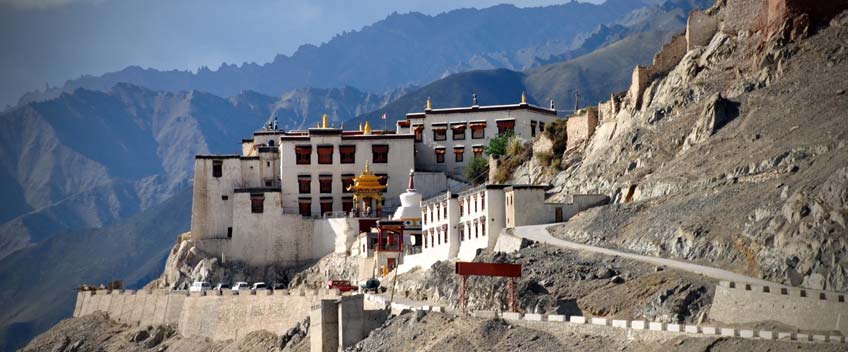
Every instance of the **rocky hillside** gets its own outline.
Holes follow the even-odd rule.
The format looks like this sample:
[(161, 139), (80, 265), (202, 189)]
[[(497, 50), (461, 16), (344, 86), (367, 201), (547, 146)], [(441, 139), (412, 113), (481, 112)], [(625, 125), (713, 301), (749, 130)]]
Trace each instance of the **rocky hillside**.
[(529, 173), (537, 182), (554, 184), (555, 200), (567, 194), (600, 193), (612, 196), (614, 204), (582, 213), (554, 231), (563, 238), (653, 255), (679, 258), (718, 266), (781, 283), (830, 290), (848, 291), (848, 231), (845, 220), (848, 215), (848, 99), (848, 17), (846, 1), (834, 1), (823, 7), (790, 0), (786, 7), (763, 7), (752, 2), (728, 0), (717, 3), (691, 34), (690, 49), (681, 51), (682, 60), (670, 62), (675, 54), (672, 46), (665, 48), (658, 64), (644, 69), (628, 91), (599, 106), (601, 122), (591, 141), (561, 155), (560, 171), (548, 177), (536, 159), (515, 173), (520, 179)]

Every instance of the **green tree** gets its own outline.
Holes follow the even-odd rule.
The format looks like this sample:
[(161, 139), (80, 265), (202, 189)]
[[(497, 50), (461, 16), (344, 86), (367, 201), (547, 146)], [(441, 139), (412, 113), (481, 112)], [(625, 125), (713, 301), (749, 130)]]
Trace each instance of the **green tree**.
[(464, 177), (471, 182), (476, 185), (482, 183), (486, 181), (488, 177), (489, 168), (488, 161), (484, 158), (479, 157), (474, 159), (466, 165), (464, 172)]
[(513, 132), (505, 132), (491, 139), (485, 149), (486, 154), (498, 157), (505, 155), (507, 151), (507, 147), (508, 143), (513, 135)]

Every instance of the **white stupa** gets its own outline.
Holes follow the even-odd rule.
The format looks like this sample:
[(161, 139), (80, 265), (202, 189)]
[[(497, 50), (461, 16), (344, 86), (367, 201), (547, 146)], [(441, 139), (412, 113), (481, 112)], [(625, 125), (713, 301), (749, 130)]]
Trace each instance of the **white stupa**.
[(401, 204), (392, 217), (393, 220), (400, 220), (404, 222), (404, 227), (409, 228), (421, 228), (421, 210), (420, 205), (423, 197), (415, 191), (414, 182), (414, 170), (410, 170), (409, 184), (407, 191), (399, 196)]

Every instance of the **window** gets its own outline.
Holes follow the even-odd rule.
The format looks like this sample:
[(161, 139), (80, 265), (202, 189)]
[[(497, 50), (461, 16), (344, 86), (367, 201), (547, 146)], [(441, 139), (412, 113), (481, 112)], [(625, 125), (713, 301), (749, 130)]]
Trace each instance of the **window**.
[(478, 238), (479, 236), (479, 232), (478, 221), (476, 218), (474, 221), (474, 226), (475, 238)]
[(451, 126), (453, 137), (452, 135), (453, 140), (464, 140), (466, 139), (465, 132), (466, 128), (465, 124), (459, 124), (457, 125), (453, 125)]
[(298, 183), (299, 193), (303, 194), (307, 194), (311, 192), (311, 176), (309, 175), (299, 175), (298, 178)]
[(445, 148), (437, 148), (439, 149), (435, 149), (436, 164), (437, 163), (444, 163), (445, 161), (445, 152), (446, 152)]
[(212, 176), (218, 178), (222, 177), (222, 160), (213, 160), (212, 172)]
[(227, 236), (228, 238), (232, 238), (233, 231), (232, 227), (228, 227), (227, 230)]
[(540, 133), (544, 132), (545, 127), (545, 123), (543, 122), (539, 122), (539, 131)]
[(333, 204), (333, 199), (330, 197), (322, 197), (320, 200), (320, 205), (321, 213), (322, 215), (328, 213), (332, 212)]
[(444, 243), (448, 243), (448, 236), (447, 225), (442, 225), (442, 233), (444, 237)]
[(224, 201), (228, 200), (228, 196), (227, 195), (223, 195), (222, 194), (221, 199)]
[(485, 200), (485, 193), (481, 193), (481, 210), (485, 210), (485, 205), (486, 207)]
[(422, 142), (423, 140), (423, 125), (419, 125), (415, 127), (414, 128), (414, 141), (417, 142)]
[(387, 163), (388, 161), (389, 145), (372, 145), (372, 163)]
[(378, 181), (382, 186), (386, 186), (388, 181), (388, 174), (384, 173), (377, 173), (374, 175), (378, 177)]
[[(446, 220), (447, 218), (447, 210), (448, 212), (447, 202), (443, 202), (443, 207), (442, 205), (443, 211), (443, 216)], [(445, 226), (447, 225), (442, 225)]]
[(460, 199), (458, 203), (459, 205), (459, 212), (460, 216), (462, 216), (464, 211), (464, 205), (465, 201), (462, 199)]
[(342, 210), (346, 213), (348, 213), (352, 211), (353, 207), (353, 198), (351, 197), (343, 197), (342, 200)]
[(312, 146), (295, 146), (296, 160), (296, 164), (301, 165), (307, 165), (311, 163), (311, 154)]
[(470, 123), (469, 126), (471, 128), (472, 132), (472, 139), (484, 139), (485, 137), (485, 131), (486, 123), (484, 122), (477, 122), (475, 123)]
[(477, 196), (476, 193), (473, 197), (474, 211), (475, 212), (479, 211), (478, 210)]
[(437, 244), (441, 244), (442, 243), (441, 238), (441, 229), (437, 229), (436, 233), (437, 243)]
[(332, 193), (332, 175), (320, 175), (319, 178), (319, 192), (322, 193)]
[(263, 213), (264, 211), (264, 194), (251, 194), (251, 212), (254, 213)]
[(515, 120), (503, 120), (499, 121), (496, 121), (497, 126), (498, 130), (498, 134), (510, 133), (514, 132)]
[(339, 146), (340, 154), (340, 164), (351, 164), (355, 163), (356, 146), (352, 145), (348, 146)]
[(460, 225), (459, 228), (459, 237), (460, 241), (464, 241), (465, 239), (464, 230), (464, 226)]
[(299, 208), (299, 214), (302, 216), (311, 216), (311, 198), (300, 198), (298, 202)]
[(333, 146), (317, 146), (318, 160), (318, 164), (333, 164)]
[(441, 125), (437, 126), (433, 126), (433, 137), (434, 141), (445, 141), (447, 138), (447, 132), (446, 134), (447, 129), (446, 125)]
[(463, 162), (464, 156), (464, 148), (460, 147), (456, 147), (454, 148), (455, 162)]
[(268, 167), (272, 166), (271, 165), (270, 161), (266, 161), (266, 166)]
[(354, 184), (354, 174), (342, 174), (341, 176), (342, 188), (342, 192), (345, 193), (352, 193), (352, 191), (348, 189)]
[(480, 221), (480, 227), (482, 235), (482, 236), (486, 236), (486, 218), (484, 217), (482, 217)]
[(422, 225), (426, 225), (427, 223), (427, 214), (426, 207), (423, 211), (422, 209)]
[(268, 142), (268, 146), (271, 147), (273, 147), (275, 144), (274, 140), (269, 140)]
[(473, 151), (474, 158), (482, 158), (483, 156), (484, 147), (482, 146), (474, 146), (472, 149), (472, 153)]
[(436, 220), (439, 220), (440, 218), (440, 214), (441, 214), (440, 210), (440, 206), (441, 205), (437, 204), (435, 210), (436, 216)]
[(531, 128), (531, 137), (535, 137), (536, 135), (536, 128), (537, 122), (531, 120), (530, 124)]

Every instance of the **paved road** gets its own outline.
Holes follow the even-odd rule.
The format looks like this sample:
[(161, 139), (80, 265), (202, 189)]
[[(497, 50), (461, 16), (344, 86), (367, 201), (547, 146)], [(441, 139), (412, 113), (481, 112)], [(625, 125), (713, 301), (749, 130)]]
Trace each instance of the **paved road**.
[(773, 287), (787, 287), (787, 286), (712, 267), (675, 260), (636, 254), (563, 240), (553, 237), (547, 229), (548, 227), (558, 225), (556, 224), (545, 224), (543, 225), (522, 226), (514, 228), (514, 235), (522, 238), (563, 248), (584, 251), (625, 258), (693, 273), (699, 274), (716, 279), (721, 280), (748, 283), (760, 285), (767, 285)]

